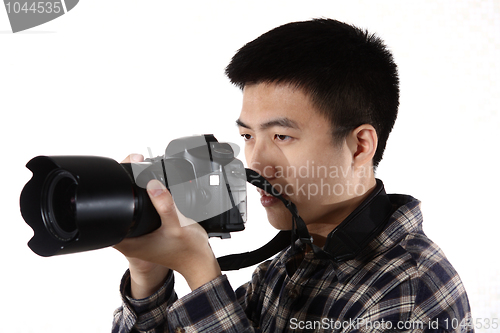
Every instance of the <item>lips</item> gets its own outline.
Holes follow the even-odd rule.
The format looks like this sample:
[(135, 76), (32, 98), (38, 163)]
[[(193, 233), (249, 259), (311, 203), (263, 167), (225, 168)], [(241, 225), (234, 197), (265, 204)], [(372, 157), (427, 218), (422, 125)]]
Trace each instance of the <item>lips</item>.
[(257, 190), (261, 196), (260, 201), (261, 199), (261, 203), (265, 208), (270, 207), (280, 202), (281, 201), (277, 198), (269, 194), (263, 190), (258, 188)]

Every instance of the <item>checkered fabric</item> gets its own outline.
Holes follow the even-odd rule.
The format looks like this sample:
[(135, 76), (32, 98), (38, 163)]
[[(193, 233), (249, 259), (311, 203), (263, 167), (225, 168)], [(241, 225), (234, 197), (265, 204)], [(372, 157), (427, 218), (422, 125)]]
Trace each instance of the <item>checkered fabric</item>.
[(113, 333), (138, 332), (235, 332), (360, 332), (475, 332), (471, 324), (470, 308), (466, 292), (460, 278), (439, 247), (426, 236), (422, 229), (422, 217), (419, 201), (409, 196), (401, 195), (388, 195), (395, 210), (383, 232), (379, 235), (354, 259), (340, 263), (324, 259), (317, 259), (312, 252), (293, 252), (290, 247), (279, 254), (273, 259), (263, 263), (255, 270), (251, 281), (234, 291), (224, 275), (219, 277), (180, 299), (175, 296), (173, 274), (170, 274), (165, 284), (157, 293), (143, 300), (135, 300), (129, 297), (130, 276), (127, 271), (120, 286), (124, 304), (114, 313)]

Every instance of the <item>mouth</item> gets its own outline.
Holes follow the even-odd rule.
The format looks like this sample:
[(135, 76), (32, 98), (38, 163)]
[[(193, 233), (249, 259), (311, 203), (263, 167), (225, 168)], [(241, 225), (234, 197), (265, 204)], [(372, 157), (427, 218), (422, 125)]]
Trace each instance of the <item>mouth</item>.
[[(280, 203), (280, 200), (270, 194), (259, 188), (257, 190), (261, 196), (260, 201), (261, 199), (261, 204), (266, 208), (273, 206)], [(287, 196), (283, 194), (281, 194), (283, 198), (285, 198), (287, 201)]]

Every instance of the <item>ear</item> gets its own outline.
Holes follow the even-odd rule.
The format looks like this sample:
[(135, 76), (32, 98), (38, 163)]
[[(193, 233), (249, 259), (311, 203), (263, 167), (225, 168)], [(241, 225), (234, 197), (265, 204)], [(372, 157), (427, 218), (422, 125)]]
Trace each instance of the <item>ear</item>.
[(378, 137), (375, 128), (371, 125), (367, 124), (363, 124), (355, 129), (351, 132), (347, 139), (347, 144), (351, 152), (352, 162), (352, 167), (356, 169), (363, 166), (367, 166), (372, 163), (373, 155), (374, 157), (377, 147)]

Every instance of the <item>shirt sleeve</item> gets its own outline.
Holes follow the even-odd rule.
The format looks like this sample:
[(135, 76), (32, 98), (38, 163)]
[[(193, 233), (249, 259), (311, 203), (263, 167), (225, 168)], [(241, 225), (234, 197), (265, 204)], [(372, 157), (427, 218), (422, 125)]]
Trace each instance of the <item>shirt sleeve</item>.
[(112, 333), (134, 333), (139, 332), (158, 333), (169, 332), (166, 328), (166, 314), (168, 305), (173, 303), (177, 300), (177, 296), (174, 291), (174, 273), (170, 271), (163, 286), (154, 294), (144, 299), (134, 299), (130, 296), (130, 273), (128, 269), (121, 280), (120, 291), (122, 299), (122, 306), (115, 311), (112, 329)]
[(252, 327), (242, 307), (237, 300), (236, 295), (229, 282), (226, 276), (222, 275), (197, 289), (175, 302), (168, 310), (168, 326), (172, 332), (218, 332), (235, 333), (256, 332)]
[(133, 299), (129, 296), (130, 292), (130, 274), (128, 270), (123, 277), (120, 289), (123, 303), (121, 307), (115, 310), (112, 333), (134, 333), (138, 332), (151, 333), (162, 333), (169, 332), (173, 333), (196, 332), (232, 332), (236, 333), (259, 332), (258, 328), (254, 329), (249, 321), (241, 304), (225, 275), (220, 276), (179, 299), (177, 297), (173, 289), (174, 281), (173, 273), (171, 271), (165, 283), (159, 291), (147, 298), (139, 300)]

